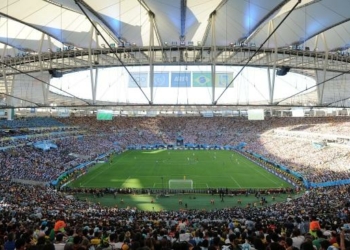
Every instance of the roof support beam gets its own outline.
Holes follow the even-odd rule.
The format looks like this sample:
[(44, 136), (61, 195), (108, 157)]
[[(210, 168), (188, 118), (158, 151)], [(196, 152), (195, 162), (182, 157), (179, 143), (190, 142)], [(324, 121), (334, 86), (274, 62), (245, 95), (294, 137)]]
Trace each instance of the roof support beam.
[[(5, 94), (7, 95), (9, 94), (9, 90), (8, 81), (6, 74), (6, 69), (3, 64), (2, 66), (1, 64), (2, 69), (4, 82), (5, 88)], [(7, 98), (6, 96), (6, 105), (10, 105), (10, 98)]]
[[(202, 38), (200, 46), (204, 46), (206, 44), (207, 40), (207, 39), (209, 35), (210, 30), (212, 27), (213, 16), (217, 14), (215, 13), (226, 4), (228, 0), (222, 0), (220, 3), (210, 15), (209, 18), (206, 28), (206, 29)], [(222, 52), (220, 51), (217, 55), (216, 57), (218, 57)], [(198, 54), (197, 54), (197, 56), (202, 56)]]
[(113, 39), (117, 42), (115, 43), (120, 43), (120, 39), (121, 35), (114, 31), (110, 24), (97, 13), (99, 12), (96, 11), (84, 1), (82, 0), (76, 0), (76, 2), (78, 2), (83, 6), (98, 19), (102, 22), (101, 23), (109, 30), (104, 29), (111, 38), (115, 38)]
[(8, 44), (5, 44), (1, 57), (4, 58), (5, 58), (6, 55), (4, 54), (6, 53)]
[(43, 95), (44, 105), (48, 105), (49, 90), (50, 86), (51, 85), (45, 84), (43, 82), (42, 87)]
[(210, 31), (213, 13), (212, 13), (209, 18), (206, 29), (202, 38), (201, 43), (200, 45), (203, 46), (206, 44), (207, 39), (209, 35), (209, 31)]
[(180, 15), (181, 25), (181, 29), (180, 33), (181, 37), (180, 39), (184, 39), (185, 38), (186, 28), (186, 16), (187, 4), (187, 0), (181, 0), (181, 8)]
[(209, 35), (209, 33), (211, 26), (212, 18), (214, 14), (228, 2), (228, 0), (222, 0), (212, 13), (209, 16), (209, 18), (207, 26), (201, 41), (201, 45), (204, 46), (206, 43), (207, 39)]
[[(40, 72), (43, 73), (43, 69), (44, 69), (43, 65), (42, 56), (42, 47), (44, 42), (45, 36), (45, 35), (43, 32), (42, 34), (39, 46), (38, 53), (39, 62), (40, 68)], [(42, 87), (43, 101), (46, 106), (48, 104), (49, 86), (48, 84), (47, 84), (43, 84), (41, 85)]]
[(161, 46), (163, 45), (163, 41), (161, 35), (159, 31), (158, 25), (156, 21), (154, 12), (153, 12), (145, 2), (144, 0), (138, 0), (141, 6), (148, 12), (150, 19), (151, 25), (153, 25), (153, 29), (155, 32), (156, 37), (159, 44), (159, 46)]
[(162, 46), (163, 45), (163, 41), (159, 30), (158, 25), (156, 21), (155, 16), (153, 12), (149, 12), (150, 17), (151, 15), (151, 20), (155, 33), (159, 46)]
[(42, 49), (45, 36), (45, 34), (42, 34), (39, 45), (38, 54), (39, 61), (40, 67), (41, 72), (43, 69), (42, 54)]
[[(152, 104), (152, 103), (144, 92), (139, 84), (135, 78), (131, 73), (129, 70), (118, 55), (115, 49), (110, 46), (107, 41), (105, 37), (101, 34), (101, 37), (106, 43), (109, 48), (113, 53), (116, 57), (120, 64), (121, 64), (128, 74), (138, 87), (147, 101), (150, 103), (148, 104)], [(89, 21), (95, 30), (98, 32), (98, 28), (87, 14), (81, 5), (79, 0), (75, 0), (75, 2), (80, 9)]]
[[(155, 15), (154, 13), (145, 2), (144, 0), (138, 0), (140, 4), (148, 13), (150, 21), (151, 30), (154, 30), (151, 32), (154, 32), (156, 36), (158, 43), (159, 46), (164, 46), (162, 37), (161, 36), (158, 26), (157, 22), (156, 21)], [(168, 60), (167, 55), (165, 51), (163, 53), (163, 57), (167, 62)], [(154, 46), (154, 43), (153, 44)]]
[[(187, 4), (187, 0), (181, 0), (181, 4), (180, 17), (181, 23), (180, 38), (180, 43), (181, 43), (185, 42), (186, 26), (186, 16)], [(184, 62), (186, 59), (184, 55), (184, 51), (182, 50), (180, 50), (179, 53), (179, 62)]]
[(96, 100), (97, 82), (97, 72), (96, 70), (95, 80), (94, 77), (94, 71), (92, 65), (92, 56), (93, 56), (91, 52), (92, 43), (93, 39), (94, 31), (94, 26), (92, 25), (90, 29), (90, 39), (88, 51), (89, 51), (89, 58), (88, 58), (90, 74), (91, 87), (92, 93), (92, 104), (96, 104)]
[[(325, 59), (323, 63), (323, 82), (327, 81), (326, 80), (327, 75), (328, 59), (328, 55), (329, 51), (326, 39), (323, 32), (322, 32), (321, 37), (325, 45), (325, 50), (326, 48), (325, 55), (326, 55)], [(317, 86), (317, 90), (318, 104), (323, 104), (324, 88), (325, 84), (320, 85), (322, 86), (318, 85)], [(317, 71), (316, 74), (316, 78), (317, 84), (319, 83), (320, 77)]]
[[(91, 7), (83, 0), (75, 0), (77, 4), (79, 2), (79, 7), (81, 7), (80, 5), (82, 5), (91, 13), (102, 22), (102, 24), (109, 30), (104, 29), (109, 36), (116, 41), (117, 44), (120, 44), (122, 41), (123, 43), (127, 42), (126, 38), (121, 39), (122, 34), (119, 34), (115, 31), (113, 29), (108, 22), (99, 15), (97, 11), (96, 11)], [(146, 57), (148, 61), (149, 60), (148, 55), (145, 54), (145, 53), (141, 53)], [(84, 14), (87, 16), (85, 12)], [(101, 27), (103, 28), (102, 25)]]
[[(271, 104), (271, 106), (274, 102), (274, 92), (275, 88), (276, 70), (276, 66), (277, 62), (276, 62), (278, 57), (277, 50), (278, 50), (277, 45), (277, 39), (275, 33), (272, 33), (275, 46), (274, 53), (269, 55), (268, 59), (271, 59), (271, 57), (275, 57), (271, 60), (273, 61), (272, 80), (271, 78), (271, 74), (269, 66), (267, 69), (268, 71), (268, 76), (269, 100), (269, 104)], [(274, 23), (272, 19), (269, 23), (269, 36), (274, 30)]]
[(151, 22), (150, 28), (150, 32), (149, 45), (150, 43), (149, 50), (149, 75), (150, 93), (150, 102), (153, 103), (154, 101), (153, 97), (154, 85), (154, 64), (153, 66), (154, 58), (154, 27), (152, 24), (152, 19), (154, 19), (154, 15), (151, 15), (150, 13), (149, 17)]
[(269, 96), (269, 104), (272, 105), (273, 105), (274, 101), (274, 90), (275, 86), (276, 70), (276, 65), (273, 65), (272, 72), (272, 77), (271, 74), (271, 68), (269, 67), (267, 67), (268, 82)]
[(215, 87), (216, 63), (216, 53), (217, 55), (216, 48), (216, 29), (215, 24), (216, 11), (215, 14), (212, 15), (212, 20), (211, 22), (212, 26), (211, 31), (212, 29), (212, 44), (211, 53), (210, 55), (212, 64), (211, 65), (211, 72), (212, 90), (212, 99), (211, 101), (213, 105), (215, 101)]
[[(224, 90), (216, 100), (214, 103), (214, 105), (216, 105), (218, 100), (219, 100), (226, 91), (236, 79), (245, 68), (259, 51), (261, 50), (264, 45), (276, 31), (281, 25), (288, 17), (301, 2), (301, 0), (298, 0), (298, 1), (288, 13), (281, 21), (276, 27), (269, 35), (255, 52), (252, 56), (250, 56), (248, 60), (238, 73), (236, 75), (226, 87)], [(275, 53), (277, 52), (277, 48), (276, 47)]]
[(14, 95), (14, 84), (16, 76), (13, 76), (11, 82), (11, 89), (10, 93), (7, 93), (8, 96), (6, 97), (10, 97), (12, 98), (7, 98), (8, 100), (7, 104), (10, 106), (14, 106), (15, 101), (14, 98), (15, 98)]

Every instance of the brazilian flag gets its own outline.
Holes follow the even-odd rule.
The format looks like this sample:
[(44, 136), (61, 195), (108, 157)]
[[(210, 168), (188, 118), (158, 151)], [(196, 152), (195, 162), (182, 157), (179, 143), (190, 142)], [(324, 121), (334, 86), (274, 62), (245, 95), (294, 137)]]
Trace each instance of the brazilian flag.
[(192, 77), (193, 87), (212, 87), (212, 82), (211, 73), (208, 73), (194, 72)]

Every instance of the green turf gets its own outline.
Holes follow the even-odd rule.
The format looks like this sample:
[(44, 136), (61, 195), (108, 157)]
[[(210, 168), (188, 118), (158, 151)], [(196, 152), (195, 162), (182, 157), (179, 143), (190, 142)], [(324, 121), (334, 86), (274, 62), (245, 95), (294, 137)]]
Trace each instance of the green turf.
[(112, 158), (112, 163), (105, 163), (89, 169), (88, 173), (78, 179), (70, 184), (71, 187), (98, 188), (106, 187), (111, 188), (150, 188), (167, 189), (169, 179), (180, 179), (193, 180), (193, 186), (197, 189), (218, 188), (241, 189), (254, 188), (259, 189), (287, 187), (292, 185), (270, 173), (244, 157), (232, 151), (215, 150), (131, 150), (123, 153)]

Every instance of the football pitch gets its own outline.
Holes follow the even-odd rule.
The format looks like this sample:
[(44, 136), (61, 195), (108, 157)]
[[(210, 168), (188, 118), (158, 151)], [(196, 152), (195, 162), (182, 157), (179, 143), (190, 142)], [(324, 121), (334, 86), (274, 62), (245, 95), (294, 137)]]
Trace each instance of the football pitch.
[(187, 189), (191, 180), (194, 189), (224, 188), (233, 189), (246, 189), (250, 188), (257, 189), (279, 188), (292, 187), (289, 183), (268, 172), (256, 164), (237, 153), (232, 151), (218, 150), (168, 150), (130, 150), (110, 158), (110, 162), (99, 164), (89, 169), (87, 173), (68, 185), (71, 187), (92, 188), (142, 188), (169, 189), (169, 180), (178, 180), (176, 181), (171, 181), (170, 188), (173, 188), (180, 184), (180, 188)]

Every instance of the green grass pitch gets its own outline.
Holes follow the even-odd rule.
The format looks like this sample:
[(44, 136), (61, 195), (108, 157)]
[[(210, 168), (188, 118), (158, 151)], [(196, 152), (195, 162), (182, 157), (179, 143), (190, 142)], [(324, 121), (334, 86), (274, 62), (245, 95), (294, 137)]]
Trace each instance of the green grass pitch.
[(99, 164), (94, 167), (89, 169), (88, 173), (71, 183), (69, 187), (98, 188), (148, 188), (167, 189), (169, 184), (170, 179), (192, 180), (194, 189), (220, 188), (239, 189), (245, 189), (250, 188), (259, 189), (291, 187), (289, 183), (268, 172), (253, 162), (238, 154), (232, 151), (216, 150), (131, 150), (118, 155), (113, 156), (111, 163), (107, 163)]

